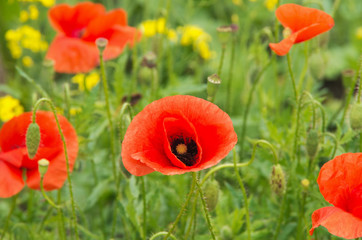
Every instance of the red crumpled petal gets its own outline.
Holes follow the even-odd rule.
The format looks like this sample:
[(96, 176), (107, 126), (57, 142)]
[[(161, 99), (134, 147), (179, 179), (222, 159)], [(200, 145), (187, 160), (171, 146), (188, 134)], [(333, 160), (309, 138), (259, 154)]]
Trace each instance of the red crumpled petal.
[(292, 29), (293, 33), (305, 28), (307, 28), (315, 24), (319, 25), (318, 26), (318, 31), (315, 31), (315, 34), (309, 38), (304, 40), (304, 41), (309, 39), (332, 28), (334, 25), (334, 21), (332, 17), (328, 14), (320, 10), (299, 5), (291, 3), (289, 4), (284, 4), (279, 7), (278, 8), (275, 13), (277, 18), (285, 28)]
[(21, 191), (24, 185), (24, 182), (22, 178), (22, 170), (4, 162), (0, 160), (0, 198), (7, 198), (17, 194), (17, 193)]
[[(155, 101), (144, 108), (133, 120), (127, 130), (122, 146), (122, 158), (124, 165), (129, 172), (135, 175), (140, 176), (150, 173), (152, 169), (160, 172), (164, 174), (179, 174), (191, 171), (198, 171), (213, 166), (223, 159), (235, 145), (237, 141), (237, 137), (232, 124), (230, 117), (214, 104), (199, 98), (191, 96), (178, 95), (165, 98)], [(168, 158), (164, 151), (163, 144), (163, 120), (168, 117), (173, 118), (185, 117), (195, 128), (201, 148), (208, 150), (202, 152), (202, 157), (199, 164), (191, 168), (185, 169), (175, 167)]]
[(57, 5), (50, 9), (48, 14), (51, 23), (54, 28), (59, 32), (61, 32), (70, 37), (75, 37), (74, 34), (77, 33), (86, 27), (91, 21), (99, 16), (103, 16), (106, 12), (104, 6), (100, 4), (96, 4), (91, 2), (83, 2), (79, 3), (73, 7), (66, 4), (61, 4)]
[(293, 34), (287, 38), (283, 39), (281, 42), (277, 43), (270, 43), (269, 46), (277, 55), (282, 56), (286, 55), (295, 42), (296, 38), (297, 38), (298, 34), (294, 33), (296, 34)]
[(321, 169), (317, 180), (321, 194), (324, 196), (325, 200), (333, 205), (342, 209), (346, 209), (348, 206), (348, 201), (351, 191), (359, 186), (362, 182), (362, 153), (346, 153), (336, 157), (332, 160), (324, 164)]
[(55, 61), (55, 65), (54, 68), (57, 72), (73, 74), (83, 72), (88, 72), (98, 65), (99, 61), (99, 53), (95, 43), (89, 43), (77, 38), (72, 38), (64, 36), (58, 35), (53, 41), (50, 46), (46, 55), (46, 59), (51, 59)]
[(316, 210), (312, 215), (312, 227), (310, 230), (310, 235), (313, 235), (314, 229), (321, 225), (325, 227), (332, 234), (342, 238), (351, 239), (362, 237), (362, 219), (358, 218), (347, 212), (346, 212), (339, 208), (330, 206), (332, 207), (326, 207)]

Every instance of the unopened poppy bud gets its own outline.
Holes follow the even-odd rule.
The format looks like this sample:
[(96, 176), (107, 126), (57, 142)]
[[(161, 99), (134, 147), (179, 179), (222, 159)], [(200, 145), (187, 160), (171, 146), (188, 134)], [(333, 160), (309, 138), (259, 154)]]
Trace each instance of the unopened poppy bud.
[(279, 196), (281, 196), (285, 193), (286, 185), (285, 175), (283, 170), (280, 164), (278, 164), (273, 166), (271, 175), (270, 180), (271, 188), (273, 192)]
[(292, 33), (292, 30), (291, 29), (287, 27), (288, 28), (284, 28), (283, 33), (283, 38), (285, 39), (289, 37)]
[(219, 191), (220, 187), (218, 182), (215, 180), (210, 180), (212, 181), (208, 181), (205, 183), (203, 191), (204, 191), (205, 201), (209, 211), (213, 211), (215, 208), (218, 202), (219, 195)]
[(303, 179), (302, 181), (301, 179), (301, 184), (304, 189), (308, 189), (310, 182), (308, 179)]
[(313, 129), (311, 129), (307, 135), (306, 142), (306, 147), (307, 153), (309, 157), (309, 158), (313, 159), (316, 155), (318, 151), (319, 141), (319, 136), (317, 130)]
[(234, 239), (233, 236), (232, 230), (228, 225), (224, 225), (220, 230), (220, 236), (222, 240), (230, 240)]
[(43, 177), (47, 171), (48, 169), (49, 161), (46, 159), (42, 159), (38, 161), (38, 168), (41, 178), (43, 178)]
[(149, 52), (145, 54), (142, 60), (141, 66), (142, 65), (144, 67), (151, 68), (155, 68), (156, 66), (156, 62), (157, 58), (155, 53), (153, 52)]
[(358, 103), (359, 104), (354, 104), (351, 109), (350, 116), (350, 122), (351, 128), (355, 131), (361, 131), (362, 129), (362, 104)]
[(36, 154), (37, 153), (40, 142), (40, 129), (38, 124), (36, 123), (31, 123), (28, 128), (26, 134), (26, 146), (29, 158), (32, 159)]
[(100, 37), (102, 38), (97, 38), (95, 42), (100, 52), (102, 53), (106, 47), (108, 43), (108, 40), (105, 38), (104, 38)]
[(232, 27), (230, 26), (220, 26), (222, 27), (218, 27), (217, 30), (218, 36), (220, 41), (222, 45), (225, 45), (230, 40), (231, 34), (233, 31)]
[(219, 76), (216, 74), (214, 74), (208, 77), (207, 90), (208, 97), (207, 98), (208, 101), (213, 102), (214, 99), (220, 84), (221, 84), (221, 80)]

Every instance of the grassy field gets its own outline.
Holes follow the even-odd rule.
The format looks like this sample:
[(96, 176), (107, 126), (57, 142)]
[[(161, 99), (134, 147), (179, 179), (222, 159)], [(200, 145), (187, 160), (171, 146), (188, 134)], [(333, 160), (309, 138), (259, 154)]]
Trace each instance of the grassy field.
[[(249, 239), (304, 239), (362, 239), (362, 165), (362, 155), (353, 155), (356, 164), (336, 170), (330, 194), (339, 197), (343, 186), (354, 183), (353, 188), (343, 199), (354, 208), (342, 207), (321, 194), (317, 179), (323, 165), (341, 154), (362, 152), (362, 113), (360, 84), (362, 59), (362, 1), (356, 0), (148, 0), (128, 0), (96, 1), (98, 10), (104, 6), (110, 17), (99, 18), (93, 25), (83, 23), (96, 15), (93, 4), (82, 13), (75, 12), (65, 5), (60, 10), (59, 3), (74, 6), (81, 1), (71, 0), (1, 0), (0, 8), (0, 240), (53, 239), (197, 239)], [(310, 14), (288, 12), (286, 19), (295, 14), (294, 26), (322, 22), (309, 38), (293, 29), (286, 30), (276, 16), (276, 10), (288, 3), (321, 10)], [(319, 227), (310, 235), (313, 211), (333, 204), (354, 216), (353, 224), (341, 218), (331, 226)], [(294, 38), (287, 55), (276, 54), (268, 44)], [(46, 158), (50, 162), (47, 176), (39, 177), (37, 161)], [(40, 126), (40, 140), (36, 130), (27, 130), (33, 115)], [(9, 126), (12, 118), (30, 111), (26, 118), (18, 118), (19, 125)], [(334, 25), (324, 23), (322, 17), (314, 18), (315, 14), (328, 14)], [(65, 139), (63, 143), (53, 113), (57, 113)], [(337, 182), (339, 174), (355, 177), (347, 182)], [(188, 135), (177, 144), (173, 131)], [(186, 161), (196, 161), (187, 164), (179, 157), (185, 153), (195, 154)], [(53, 157), (62, 163), (60, 171), (55, 170)], [(49, 112), (43, 117), (34, 113), (41, 110)], [(181, 97), (169, 98), (176, 95), (190, 95), (198, 98)], [(196, 153), (189, 152), (192, 144), (197, 145)], [(151, 152), (161, 148), (161, 156)], [(30, 157), (29, 150), (34, 152), (35, 160)], [(109, 40), (104, 50), (104, 38)]]

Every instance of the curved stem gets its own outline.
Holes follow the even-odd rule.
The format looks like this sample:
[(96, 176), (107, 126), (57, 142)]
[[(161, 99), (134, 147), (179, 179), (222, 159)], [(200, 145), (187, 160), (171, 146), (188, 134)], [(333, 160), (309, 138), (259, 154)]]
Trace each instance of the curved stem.
[(294, 76), (291, 65), (291, 60), (290, 55), (291, 54), (287, 53), (287, 60), (289, 73), (292, 81), (294, 93), (296, 101), (297, 103), (298, 101), (298, 95), (297, 91), (296, 84)]
[[(251, 229), (250, 216), (248, 208), (248, 200), (245, 188), (239, 173), (236, 162), (236, 152), (234, 147), (233, 152), (233, 156), (234, 168), (237, 179), (243, 194), (245, 209), (245, 213), (247, 229), (247, 234), (248, 238), (246, 239), (250, 240), (251, 238)], [(253, 151), (253, 156), (255, 152), (255, 151)], [(255, 148), (253, 149), (255, 150)]]
[(222, 44), (222, 50), (219, 64), (218, 71), (217, 73), (220, 78), (221, 75), (223, 64), (225, 54), (226, 46), (225, 44)]
[[(170, 233), (166, 232), (159, 232), (151, 236), (149, 240), (153, 240), (160, 236), (168, 235)], [(177, 240), (175, 236), (172, 234), (171, 234), (168, 236), (175, 240)]]
[(164, 240), (168, 240), (166, 239), (171, 235), (184, 212), (186, 208), (187, 207), (192, 195), (193, 195), (196, 183), (196, 178), (193, 178), (190, 190), (187, 196), (186, 200), (181, 208), (181, 209), (176, 219), (172, 225), (166, 236), (165, 235)]
[(331, 159), (335, 158), (334, 157), (339, 144), (338, 139), (333, 134), (329, 132), (325, 132), (324, 135), (327, 136), (331, 137), (334, 141), (335, 143), (334, 149), (332, 154)]
[(195, 181), (199, 192), (203, 208), (204, 212), (205, 212), (205, 216), (212, 239), (216, 240), (216, 237), (213, 228), (210, 218), (210, 215), (206, 204), (204, 195), (202, 189), (196, 176), (196, 172), (193, 172), (193, 181)]
[(61, 206), (56, 205), (50, 197), (48, 197), (44, 189), (43, 184), (43, 177), (41, 177), (40, 184), (40, 186), (41, 192), (46, 201), (53, 207), (57, 209), (62, 207), (59, 207)]
[(1, 235), (0, 236), (0, 240), (2, 240), (4, 237), (7, 231), (9, 224), (10, 219), (14, 211), (16, 204), (16, 202), (18, 195), (17, 193), (12, 199), (12, 205), (8, 215), (5, 221), (3, 230)]
[(51, 100), (50, 100), (46, 98), (41, 98), (35, 103), (33, 111), (33, 122), (35, 122), (35, 118), (37, 109), (42, 102), (46, 102), (50, 107), (54, 115), (58, 130), (59, 134), (60, 134), (63, 145), (64, 153), (66, 162), (67, 176), (67, 177), (70, 195), (72, 208), (72, 215), (74, 223), (74, 229), (76, 237), (76, 239), (79, 239), (77, 225), (77, 219), (74, 200), (72, 187), (72, 183), (70, 173), (70, 168), (69, 163), (68, 152), (66, 143), (65, 138), (58, 119), (55, 108)]
[(243, 115), (243, 119), (241, 131), (240, 136), (240, 145), (239, 143), (240, 149), (240, 158), (244, 157), (243, 156), (243, 147), (245, 138), (246, 130), (246, 124), (248, 115), (250, 108), (251, 103), (253, 95), (254, 92), (258, 83), (261, 78), (261, 77), (270, 64), (271, 64), (272, 60), (270, 59), (268, 63), (264, 66), (257, 76), (255, 80), (249, 93), (249, 94), (245, 110)]
[[(237, 163), (236, 166), (238, 168), (245, 167), (249, 165), (253, 162), (255, 158), (256, 148), (259, 144), (263, 144), (271, 149), (274, 159), (274, 163), (277, 164), (278, 164), (278, 159), (275, 148), (274, 148), (272, 144), (265, 140), (256, 140), (253, 145), (253, 149), (251, 158), (248, 162), (242, 163)], [(219, 165), (218, 166), (213, 168), (209, 171), (206, 173), (201, 182), (201, 186), (202, 185), (206, 182), (207, 178), (211, 176), (215, 172), (224, 168), (230, 168), (235, 167), (235, 164), (233, 163), (229, 163), (225, 164)]]

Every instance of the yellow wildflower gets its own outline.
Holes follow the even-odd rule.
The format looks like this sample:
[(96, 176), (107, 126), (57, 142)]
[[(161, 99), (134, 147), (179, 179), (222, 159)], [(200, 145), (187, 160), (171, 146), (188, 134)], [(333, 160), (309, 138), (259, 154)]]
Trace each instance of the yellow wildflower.
[(54, 5), (55, 4), (55, 0), (40, 0), (40, 2), (44, 5), (42, 6), (49, 7), (50, 7)]
[(264, 4), (269, 11), (273, 11), (275, 8), (278, 1), (279, 0), (266, 0), (264, 3)]
[(73, 116), (76, 115), (81, 112), (82, 112), (82, 109), (79, 107), (71, 107), (69, 112), (71, 113), (69, 114)]
[(23, 106), (20, 105), (20, 101), (19, 100), (14, 98), (9, 95), (7, 95), (3, 97), (0, 97), (0, 120), (4, 122), (10, 120), (10, 119), (23, 113), (25, 111), (24, 110)]
[(356, 31), (356, 35), (357, 39), (358, 39), (362, 40), (362, 26), (360, 27), (358, 27)]
[(211, 42), (211, 36), (205, 32), (200, 28), (192, 25), (187, 25), (179, 28), (182, 34), (181, 39), (180, 41), (181, 45), (185, 46), (192, 45), (194, 50), (198, 51), (203, 59), (210, 59), (213, 55), (214, 54), (210, 51), (209, 44), (210, 40)]
[(22, 58), (22, 62), (25, 67), (29, 67), (33, 66), (34, 63), (31, 57), (27, 56), (25, 56)]
[(166, 22), (165, 18), (158, 18), (160, 19), (152, 20), (147, 20), (141, 23), (141, 28), (145, 37), (151, 37), (157, 34), (157, 33), (164, 34), (166, 29), (165, 25), (166, 23)]
[(232, 0), (233, 4), (239, 6), (242, 4), (241, 0)]
[(19, 19), (21, 23), (22, 21), (22, 23), (27, 21), (29, 17), (29, 15), (27, 11), (23, 10), (19, 12), (21, 13), (20, 14)]
[(177, 36), (177, 32), (175, 30), (171, 29), (169, 29), (167, 33), (167, 35), (168, 39), (172, 41), (173, 42), (177, 42), (178, 38)]
[(36, 20), (38, 18), (39, 14), (39, 12), (37, 8), (33, 3), (32, 5), (31, 5), (28, 7), (29, 11), (29, 18), (33, 20)]
[(93, 72), (87, 75), (83, 74), (78, 74), (73, 77), (72, 80), (73, 83), (77, 83), (80, 91), (84, 91), (85, 89), (85, 85), (87, 90), (90, 90), (97, 85), (100, 80), (100, 77), (98, 72)]

